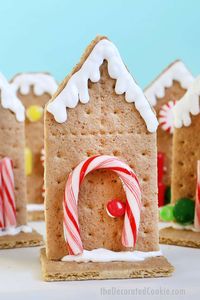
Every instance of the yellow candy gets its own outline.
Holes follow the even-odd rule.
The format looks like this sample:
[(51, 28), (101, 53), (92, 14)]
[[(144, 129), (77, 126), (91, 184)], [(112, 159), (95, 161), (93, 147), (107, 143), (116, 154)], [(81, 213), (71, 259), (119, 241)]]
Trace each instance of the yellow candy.
[(26, 110), (26, 115), (29, 120), (29, 121), (34, 122), (36, 122), (40, 120), (43, 114), (43, 108), (41, 106), (37, 105), (33, 105), (29, 106)]
[(27, 176), (30, 175), (31, 175), (32, 171), (32, 151), (27, 147), (25, 147), (25, 172)]

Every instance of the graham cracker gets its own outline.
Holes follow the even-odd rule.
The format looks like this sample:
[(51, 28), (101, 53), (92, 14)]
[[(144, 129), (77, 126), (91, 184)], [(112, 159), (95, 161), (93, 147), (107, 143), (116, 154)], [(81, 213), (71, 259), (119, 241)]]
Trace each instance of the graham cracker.
[(81, 280), (120, 279), (141, 278), (154, 277), (166, 277), (171, 276), (174, 269), (164, 256), (150, 258), (140, 262), (120, 262), (98, 263), (90, 262), (86, 263), (68, 262), (56, 261), (48, 260), (47, 258), (45, 248), (41, 249), (41, 254), (40, 258), (42, 267), (42, 276), (45, 281), (60, 281)]
[[(172, 194), (171, 203), (175, 204), (180, 198), (187, 197), (195, 201), (196, 188), (197, 176), (197, 162), (200, 158), (200, 146), (199, 137), (200, 119), (200, 115), (195, 116), (191, 116), (191, 125), (188, 127), (183, 126), (180, 128), (175, 128), (173, 138), (172, 173), (172, 184), (171, 182)], [(171, 227), (168, 227), (160, 230), (160, 243), (187, 247), (200, 248), (200, 232), (196, 232), (189, 230), (181, 230), (175, 229)]]
[[(24, 126), (24, 122), (18, 122), (14, 113), (7, 109), (4, 109), (0, 104), (0, 159), (7, 157), (11, 158), (13, 163), (14, 183), (14, 190), (15, 198), (16, 212), (17, 226), (25, 225), (27, 221), (26, 198), (26, 183), (25, 168), (24, 155), (25, 141)], [(21, 232), (16, 235), (10, 235), (0, 236), (0, 249), (3, 249), (19, 247), (25, 247), (43, 245), (43, 237), (34, 230), (30, 233), (25, 233)]]
[(0, 236), (0, 249), (23, 248), (21, 247), (33, 247), (43, 245), (43, 239), (42, 235), (41, 235), (34, 230), (30, 233), (28, 233), (20, 232), (19, 234), (15, 235), (10, 235)]
[[(172, 141), (173, 135), (163, 130), (159, 124), (157, 131), (157, 142), (158, 152), (161, 152), (165, 154), (164, 167), (165, 165), (165, 171), (163, 175), (163, 182), (166, 186), (170, 186), (171, 185), (172, 159)], [(177, 81), (173, 81), (173, 83), (171, 87), (165, 88), (165, 93), (163, 97), (161, 98), (157, 98), (157, 100), (156, 104), (154, 107), (158, 118), (160, 110), (163, 105), (168, 103), (169, 101), (180, 100), (186, 92), (187, 90), (182, 88), (179, 82)], [(162, 72), (160, 76), (153, 81), (150, 85), (151, 86), (155, 81), (159, 80), (159, 78), (163, 73), (168, 72), (168, 68), (169, 69), (178, 61), (175, 61), (175, 62), (171, 64)], [(145, 90), (149, 89), (147, 87)]]
[(159, 235), (160, 243), (162, 244), (166, 244), (180, 246), (196, 248), (200, 248), (200, 232), (196, 232), (189, 230), (185, 230), (175, 229), (171, 227), (167, 227), (160, 230), (160, 237)]
[[(43, 187), (44, 169), (42, 165), (41, 158), (41, 151), (44, 146), (44, 119), (42, 115), (41, 119), (35, 122), (31, 122), (26, 116), (25, 125), (25, 139), (26, 147), (30, 148), (32, 152), (33, 161), (32, 162), (32, 170), (31, 174), (27, 176), (27, 203), (34, 203), (39, 204), (44, 202), (44, 199), (42, 195)], [(22, 102), (26, 110), (30, 105), (38, 105), (44, 108), (45, 104), (48, 102), (51, 97), (48, 93), (44, 93), (39, 96), (34, 94), (33, 87), (31, 87), (29, 93), (25, 95), (20, 93), (20, 91), (17, 92), (18, 97)], [(34, 220), (35, 214), (33, 213), (30, 220)], [(29, 217), (31, 214), (29, 212)]]
[(43, 221), (44, 219), (44, 211), (28, 211), (28, 215), (27, 217), (29, 222), (34, 221)]
[(188, 127), (175, 128), (173, 139), (173, 151), (172, 174), (172, 203), (174, 203), (179, 199), (183, 197), (187, 197), (191, 199), (195, 200), (196, 187), (197, 177), (197, 160), (200, 160), (200, 142), (199, 138), (200, 118), (199, 114), (196, 116), (191, 116), (191, 125)]
[[(135, 170), (141, 184), (143, 208), (141, 214), (141, 220), (138, 239), (135, 249), (142, 251), (155, 251), (159, 249), (158, 238), (157, 181), (157, 159), (156, 134), (148, 132), (145, 123), (133, 103), (127, 103), (123, 95), (116, 95), (114, 89), (115, 81), (109, 77), (105, 60), (100, 69), (101, 77), (100, 81), (94, 84), (89, 82), (90, 101), (86, 104), (79, 103), (74, 109), (68, 109), (68, 121), (61, 124), (57, 123), (51, 114), (45, 111), (45, 151), (46, 156), (45, 167), (45, 213), (47, 236), (46, 253), (49, 260), (59, 260), (68, 253), (63, 232), (63, 210), (62, 205), (66, 181), (69, 174), (82, 160), (96, 154), (113, 155), (124, 161)], [(106, 248), (114, 251), (131, 250), (123, 247), (121, 241), (123, 218), (110, 218), (106, 212), (106, 204), (110, 199), (119, 198), (125, 201), (125, 195), (120, 181), (114, 173), (106, 170), (98, 170), (87, 175), (80, 189), (78, 206), (81, 237), (84, 249), (89, 250), (96, 248)], [(79, 70), (84, 61), (98, 41), (103, 38), (98, 37), (88, 47), (80, 62), (60, 86), (56, 95), (63, 89), (72, 74)]]
[(13, 168), (15, 187), (15, 197), (16, 211), (17, 225), (21, 225), (26, 224), (26, 181), (24, 163), (24, 149), (25, 145), (24, 128), (24, 122), (18, 122), (14, 113), (7, 109), (4, 109), (0, 104), (0, 159), (7, 157), (11, 158), (13, 162)]

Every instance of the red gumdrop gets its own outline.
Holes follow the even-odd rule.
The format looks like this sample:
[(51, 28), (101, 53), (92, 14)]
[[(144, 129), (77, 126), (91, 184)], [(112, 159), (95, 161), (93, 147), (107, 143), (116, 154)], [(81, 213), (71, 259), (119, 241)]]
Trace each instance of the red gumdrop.
[(164, 206), (165, 202), (164, 204), (165, 197), (165, 194), (166, 186), (161, 182), (159, 182), (158, 185), (158, 206), (160, 207)]
[(112, 199), (114, 200), (110, 200), (107, 204), (106, 210), (107, 210), (108, 215), (115, 218), (116, 217), (120, 217), (124, 215), (125, 214), (126, 204), (120, 200), (118, 199)]

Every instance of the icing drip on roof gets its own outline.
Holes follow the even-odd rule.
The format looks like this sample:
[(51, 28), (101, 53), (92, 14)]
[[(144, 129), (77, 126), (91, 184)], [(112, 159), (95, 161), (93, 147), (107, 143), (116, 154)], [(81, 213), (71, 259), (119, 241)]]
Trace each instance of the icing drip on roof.
[(67, 113), (66, 108), (72, 108), (76, 107), (79, 101), (82, 103), (88, 103), (89, 100), (88, 83), (89, 78), (94, 83), (100, 81), (100, 67), (105, 59), (108, 63), (108, 72), (110, 77), (116, 80), (115, 89), (116, 94), (125, 94), (125, 98), (127, 102), (134, 102), (136, 108), (144, 120), (146, 124), (148, 131), (155, 132), (157, 128), (158, 124), (156, 117), (151, 108), (140, 87), (136, 83), (126, 68), (115, 45), (107, 39), (104, 39), (99, 42), (95, 46), (88, 57), (83, 64), (79, 71), (73, 74), (62, 91), (60, 93), (53, 101), (48, 104), (47, 108), (48, 112), (52, 113), (57, 122), (62, 123), (67, 120)]
[(33, 91), (36, 96), (40, 96), (46, 93), (53, 95), (57, 89), (58, 86), (55, 80), (51, 75), (43, 73), (22, 73), (15, 76), (12, 81), (11, 84), (13, 88), (16, 92), (19, 91), (22, 95), (27, 95), (30, 91), (31, 86), (33, 87)]
[(16, 117), (16, 119), (20, 122), (24, 121), (25, 117), (25, 112), (24, 107), (21, 102), (16, 95), (16, 93), (12, 90), (11, 86), (3, 75), (0, 72), (0, 98), (1, 104), (3, 108), (8, 109), (15, 113)]
[(177, 61), (174, 63), (159, 76), (150, 86), (146, 88), (145, 93), (146, 96), (152, 106), (155, 106), (157, 102), (158, 98), (161, 98), (165, 96), (165, 88), (169, 88), (173, 85), (173, 81), (178, 81), (183, 89), (188, 89), (192, 82), (193, 82), (194, 78), (187, 68), (186, 67), (181, 61)]
[(200, 112), (200, 104), (199, 100), (200, 92), (200, 76), (198, 76), (193, 83), (189, 89), (185, 94), (180, 101), (179, 100), (173, 109), (174, 121), (174, 126), (178, 128), (180, 128), (183, 126), (190, 126), (191, 124), (191, 115), (198, 115)]

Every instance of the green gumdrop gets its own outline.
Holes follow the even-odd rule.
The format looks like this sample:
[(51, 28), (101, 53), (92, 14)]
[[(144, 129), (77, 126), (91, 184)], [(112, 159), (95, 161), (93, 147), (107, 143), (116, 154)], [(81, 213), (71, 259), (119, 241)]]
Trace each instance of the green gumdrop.
[(178, 200), (174, 206), (173, 212), (176, 222), (182, 224), (190, 224), (194, 222), (194, 219), (195, 205), (194, 201), (188, 198), (182, 198)]
[(174, 220), (173, 211), (173, 206), (171, 205), (165, 205), (167, 206), (163, 206), (160, 210), (160, 218), (162, 221), (166, 221), (167, 222), (172, 221)]
[(165, 205), (169, 204), (171, 201), (171, 188), (172, 187), (168, 186), (165, 191), (164, 201)]

